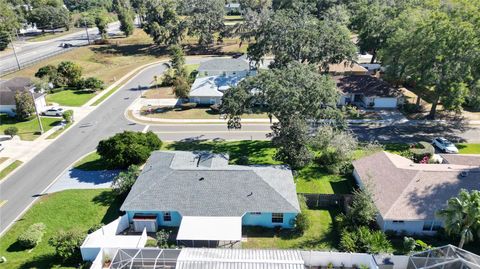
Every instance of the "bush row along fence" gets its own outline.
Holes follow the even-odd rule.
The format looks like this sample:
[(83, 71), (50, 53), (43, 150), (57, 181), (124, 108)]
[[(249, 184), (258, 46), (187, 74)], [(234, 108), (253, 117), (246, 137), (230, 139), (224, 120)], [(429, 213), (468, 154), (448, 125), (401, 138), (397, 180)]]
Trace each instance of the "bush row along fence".
[[(12, 67), (0, 70), (0, 76), (5, 76), (9, 74), (13, 73), (25, 68), (33, 65), (39, 62), (54, 56), (65, 53), (75, 48), (76, 47), (71, 47), (69, 48), (63, 48), (62, 50), (58, 50), (39, 57), (35, 59), (27, 61), (20, 61), (20, 70), (18, 66), (19, 65), (12, 66)], [(13, 54), (12, 57), (16, 57)]]
[(348, 205), (350, 205), (354, 195), (348, 194), (331, 194), (309, 193), (299, 193), (299, 195), (305, 196), (307, 207), (312, 208), (329, 209), (335, 207), (339, 207), (345, 212), (347, 211)]

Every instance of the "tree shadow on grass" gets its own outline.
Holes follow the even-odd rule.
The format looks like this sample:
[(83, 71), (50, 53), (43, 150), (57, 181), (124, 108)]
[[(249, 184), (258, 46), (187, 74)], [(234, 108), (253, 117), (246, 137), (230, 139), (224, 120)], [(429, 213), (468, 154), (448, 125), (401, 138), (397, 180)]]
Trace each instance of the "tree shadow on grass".
[(103, 54), (119, 55), (123, 56), (142, 55), (148, 55), (157, 56), (166, 55), (167, 51), (165, 47), (161, 46), (157, 46), (149, 44), (130, 44), (120, 45), (113, 44), (109, 45), (96, 47), (92, 47), (92, 51)]
[(59, 267), (59, 266), (64, 267), (76, 267), (81, 263), (81, 259), (79, 254), (74, 258), (68, 261), (64, 261), (62, 260), (54, 254), (50, 253), (51, 254), (46, 254), (38, 256), (33, 257), (29, 260), (19, 266), (20, 269), (24, 269), (39, 268), (43, 269)]
[(6, 252), (19, 252), (27, 250), (27, 249), (19, 244), (18, 241), (16, 241), (10, 245), (6, 250), (8, 251)]
[(106, 224), (111, 222), (116, 219), (120, 216), (120, 207), (123, 202), (125, 198), (124, 196), (118, 196), (112, 191), (104, 191), (99, 194), (100, 195), (95, 196), (92, 200), (94, 203), (99, 204), (103, 206), (109, 206), (106, 213), (105, 214), (101, 221), (101, 223), (105, 223)]

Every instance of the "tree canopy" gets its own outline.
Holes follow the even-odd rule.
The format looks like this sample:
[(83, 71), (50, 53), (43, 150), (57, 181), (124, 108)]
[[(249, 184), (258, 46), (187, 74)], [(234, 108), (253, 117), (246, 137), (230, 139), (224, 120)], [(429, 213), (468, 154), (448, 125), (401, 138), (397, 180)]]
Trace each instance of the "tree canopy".
[(346, 26), (334, 21), (320, 20), (309, 12), (290, 9), (283, 9), (275, 12), (269, 20), (259, 26), (259, 28), (254, 35), (255, 42), (249, 46), (248, 51), (249, 56), (255, 61), (259, 61), (267, 54), (273, 54), (275, 57), (274, 67), (284, 66), (292, 61), (297, 61), (303, 63), (320, 64), (324, 67), (330, 63), (338, 63), (346, 59), (350, 60), (354, 59), (356, 52), (356, 48), (350, 38), (350, 32)]
[(186, 29), (186, 25), (177, 12), (178, 5), (178, 1), (172, 0), (153, 0), (146, 3), (146, 12), (144, 20), (143, 28), (153, 39), (156, 44), (168, 45), (180, 43), (183, 37), (183, 35)]
[(254, 108), (262, 107), (269, 114), (277, 118), (278, 122), (273, 124), (271, 137), (279, 149), (277, 157), (296, 168), (306, 165), (311, 157), (306, 143), (308, 128), (307, 122), (324, 119), (330, 119), (339, 123), (343, 122), (342, 113), (335, 107), (338, 99), (338, 94), (333, 81), (329, 76), (319, 74), (315, 66), (293, 62), (285, 67), (261, 72), (258, 76), (247, 78), (234, 87), (225, 92), (222, 101), (222, 111), (228, 115), (229, 124), (233, 126), (232, 122), (238, 122), (242, 114), (253, 112)]

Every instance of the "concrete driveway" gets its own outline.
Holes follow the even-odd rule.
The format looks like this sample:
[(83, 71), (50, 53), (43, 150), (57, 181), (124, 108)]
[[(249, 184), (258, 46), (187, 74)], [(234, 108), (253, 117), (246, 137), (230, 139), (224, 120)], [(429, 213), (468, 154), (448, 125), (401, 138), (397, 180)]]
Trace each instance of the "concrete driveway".
[(113, 180), (119, 174), (118, 170), (91, 171), (85, 171), (77, 169), (70, 169), (58, 177), (54, 184), (45, 192), (47, 193), (51, 193), (71, 189), (91, 189), (110, 188)]

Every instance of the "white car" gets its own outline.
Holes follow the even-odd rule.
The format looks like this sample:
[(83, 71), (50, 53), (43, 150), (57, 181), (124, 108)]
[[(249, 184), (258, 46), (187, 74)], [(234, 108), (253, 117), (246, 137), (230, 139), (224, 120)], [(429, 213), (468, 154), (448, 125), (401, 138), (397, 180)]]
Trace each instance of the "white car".
[(57, 108), (53, 107), (55, 108), (51, 108), (47, 110), (42, 113), (45, 116), (62, 116), (63, 114), (63, 109), (61, 108)]
[(457, 148), (453, 143), (446, 139), (442, 137), (438, 137), (432, 140), (432, 144), (438, 148), (443, 152), (448, 153), (458, 153), (458, 149)]

